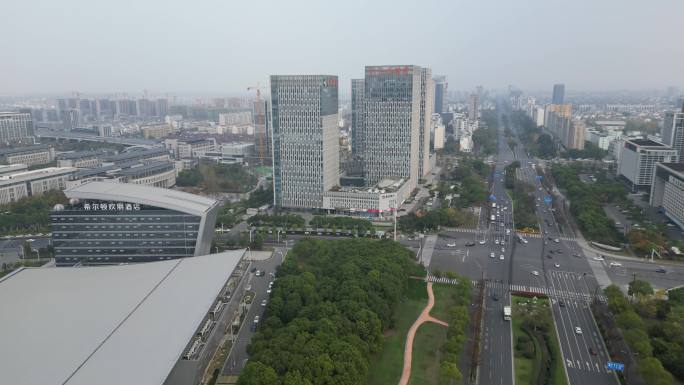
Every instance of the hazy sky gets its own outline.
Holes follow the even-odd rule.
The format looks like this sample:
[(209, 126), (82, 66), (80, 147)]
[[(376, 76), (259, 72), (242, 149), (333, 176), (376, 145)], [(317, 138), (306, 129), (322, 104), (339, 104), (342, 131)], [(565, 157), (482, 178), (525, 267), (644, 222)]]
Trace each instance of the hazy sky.
[(188, 1), (170, 0), (3, 0), (0, 9), (0, 44), (0, 94), (71, 92), (132, 92), (174, 93), (191, 92), (224, 93), (243, 92), (246, 86), (259, 82), (265, 87), (269, 74), (316, 73), (339, 75), (343, 94), (349, 94), (349, 79), (363, 76), (363, 65), (392, 64), (414, 64), (432, 67), (434, 74), (447, 74), (450, 89), (468, 90), (477, 85), (503, 88), (511, 83), (527, 90), (550, 90), (554, 82), (566, 82), (566, 90), (650, 89), (684, 85), (684, 0), (561, 0), (374, 1), (200, 0)]

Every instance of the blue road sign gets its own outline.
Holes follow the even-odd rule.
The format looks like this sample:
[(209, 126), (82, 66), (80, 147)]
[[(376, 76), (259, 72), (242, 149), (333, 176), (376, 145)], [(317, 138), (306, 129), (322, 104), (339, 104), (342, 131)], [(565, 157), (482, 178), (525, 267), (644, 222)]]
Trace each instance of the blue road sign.
[(539, 175), (537, 175), (536, 178), (539, 182), (540, 181), (543, 179), (543, 176)]
[(496, 197), (493, 193), (492, 195), (490, 195), (489, 199), (492, 201), (496, 201)]
[(617, 371), (624, 371), (624, 363), (612, 362), (607, 362), (606, 368)]
[(544, 202), (547, 204), (551, 204), (552, 200), (553, 199), (549, 196), (545, 196), (544, 198)]

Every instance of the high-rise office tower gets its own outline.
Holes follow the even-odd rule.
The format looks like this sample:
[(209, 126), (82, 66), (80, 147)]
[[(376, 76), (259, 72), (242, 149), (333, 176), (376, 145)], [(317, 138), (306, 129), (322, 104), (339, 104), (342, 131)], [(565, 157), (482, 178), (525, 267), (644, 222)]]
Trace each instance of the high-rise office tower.
[(430, 164), (430, 132), (431, 120), (434, 106), (435, 90), (435, 84), (432, 77), (432, 73), (430, 68), (421, 68), (421, 91), (419, 135), (419, 166), (418, 175), (420, 179), (431, 171)]
[(364, 156), (364, 183), (371, 187), (386, 178), (402, 178), (408, 181), (411, 186), (415, 187), (419, 178), (421, 103), (421, 87), (422, 71), (421, 67), (412, 65), (395, 65), (391, 66), (366, 66), (365, 71), (364, 114), (365, 147)]
[(680, 160), (684, 159), (684, 105), (680, 111), (668, 111), (665, 116), (663, 125), (662, 134), (663, 143), (677, 150)]
[(352, 79), (351, 83), (352, 95), (351, 107), (352, 111), (352, 120), (351, 124), (352, 130), (351, 134), (352, 150), (353, 155), (358, 156), (363, 156), (364, 148), (364, 141), (365, 135), (363, 127), (364, 117), (363, 118), (364, 104), (364, 79)]
[(63, 112), (62, 117), (62, 126), (65, 131), (70, 131), (78, 128), (80, 120), (79, 110), (71, 108)]
[(434, 79), (434, 113), (447, 113), (447, 87), (446, 76), (436, 76)]
[(564, 102), (565, 86), (564, 84), (554, 84), (553, 88), (552, 103), (553, 104), (563, 104)]
[(469, 98), (468, 111), (468, 119), (472, 121), (475, 121), (479, 119), (480, 98), (478, 94), (471, 94)]
[(338, 76), (318, 75), (272, 75), (270, 79), (271, 85), (271, 99), (273, 146), (273, 170), (274, 204), (279, 207), (302, 208), (323, 208), (323, 193), (335, 186), (339, 185), (339, 140), (338, 117)]
[(257, 159), (257, 163), (263, 165), (271, 165), (272, 153), (271, 149), (270, 118), (270, 102), (259, 98), (253, 102), (253, 118), (254, 126), (255, 148), (255, 155)]
[(33, 127), (33, 123), (31, 113), (0, 112), (0, 145), (8, 145), (18, 143), (33, 143), (34, 136)]
[(158, 98), (155, 102), (155, 116), (162, 117), (164, 117), (169, 114), (169, 100), (166, 98)]
[(141, 117), (149, 117), (156, 116), (156, 104), (151, 99), (142, 98), (137, 100), (137, 115)]

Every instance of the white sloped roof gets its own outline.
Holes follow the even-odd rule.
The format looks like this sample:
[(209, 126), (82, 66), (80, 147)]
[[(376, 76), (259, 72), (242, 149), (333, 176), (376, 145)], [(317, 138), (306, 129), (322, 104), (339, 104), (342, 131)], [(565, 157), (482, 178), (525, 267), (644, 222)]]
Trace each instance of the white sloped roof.
[(0, 362), (3, 383), (15, 385), (93, 385), (162, 385), (242, 256), (244, 249), (222, 253), (176, 260), (117, 266), (69, 268), (27, 268), (0, 281)]
[(107, 200), (114, 201), (122, 201), (142, 204), (165, 208), (182, 212), (194, 215), (202, 216), (213, 207), (219, 203), (216, 200), (180, 191), (162, 188), (125, 183), (117, 183), (93, 181), (72, 187), (65, 190), (65, 195), (70, 198)]

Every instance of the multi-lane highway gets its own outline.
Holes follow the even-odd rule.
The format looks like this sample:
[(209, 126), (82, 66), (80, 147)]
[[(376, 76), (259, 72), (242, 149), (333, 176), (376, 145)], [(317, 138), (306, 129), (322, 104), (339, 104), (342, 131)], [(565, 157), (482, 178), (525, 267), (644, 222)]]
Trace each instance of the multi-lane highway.
[(528, 244), (519, 248), (514, 257), (515, 267), (512, 272), (514, 284), (541, 288), (551, 298), (552, 310), (568, 378), (570, 383), (617, 384), (616, 376), (605, 368), (609, 358), (590, 310), (589, 303), (593, 296), (600, 293), (601, 285), (605, 286), (610, 283), (603, 266), (591, 266), (584, 252), (574, 240), (574, 234), (568, 234), (556, 223), (550, 191), (546, 190), (536, 170), (538, 160), (528, 157), (523, 148), (522, 143), (518, 142), (516, 158), (522, 166), (516, 173), (516, 178), (534, 186), (535, 204), (535, 212), (541, 232), (541, 238), (530, 239)]
[(479, 379), (479, 384), (514, 384), (514, 379), (512, 357), (512, 333), (510, 321), (503, 320), (503, 307), (510, 304), (508, 287), (511, 282), (512, 257), (515, 246), (513, 233), (514, 225), (514, 215), (510, 198), (506, 191), (504, 181), (504, 168), (515, 156), (508, 147), (504, 139), (500, 137), (498, 157), (492, 179), (490, 198), (489, 225), (487, 235), (482, 237), (487, 243), (482, 247), (477, 247), (479, 253), (487, 253), (487, 261), (483, 263), (483, 274), (486, 281), (500, 284), (500, 289), (488, 288), (486, 292), (484, 314), (484, 321), (482, 331), (482, 348), (479, 361), (480, 366)]

